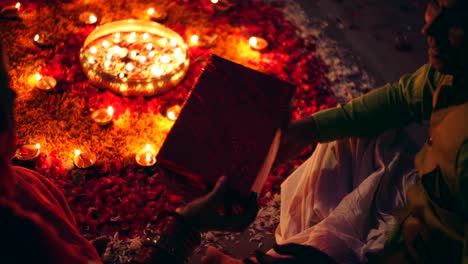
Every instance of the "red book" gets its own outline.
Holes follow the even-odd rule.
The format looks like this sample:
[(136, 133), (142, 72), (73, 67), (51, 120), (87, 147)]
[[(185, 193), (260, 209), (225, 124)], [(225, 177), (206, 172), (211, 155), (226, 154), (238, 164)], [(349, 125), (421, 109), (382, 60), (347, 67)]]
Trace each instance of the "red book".
[(260, 192), (273, 163), (279, 144), (281, 129), (289, 122), (291, 102), (296, 88), (291, 84), (214, 55), (211, 62), (207, 65), (191, 92), (157, 156), (158, 164), (169, 170), (205, 184), (213, 185), (221, 175), (226, 175), (231, 188), (241, 196), (247, 196), (251, 190)]

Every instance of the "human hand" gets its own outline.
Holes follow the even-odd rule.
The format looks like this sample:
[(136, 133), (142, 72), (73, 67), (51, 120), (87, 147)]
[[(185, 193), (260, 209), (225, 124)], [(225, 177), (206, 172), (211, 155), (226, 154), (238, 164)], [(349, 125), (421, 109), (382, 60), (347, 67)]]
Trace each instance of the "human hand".
[(206, 251), (205, 256), (202, 257), (202, 264), (241, 264), (245, 263), (240, 259), (237, 259), (225, 254), (217, 249), (211, 246), (209, 247), (208, 247)]
[(313, 247), (305, 245), (296, 244), (290, 243), (292, 244), (278, 245), (274, 245), (274, 255), (269, 255), (259, 252), (256, 253), (256, 258), (259, 263), (266, 264), (298, 264), (305, 263), (328, 264), (335, 264), (336, 262), (329, 256)]
[[(180, 214), (197, 229), (201, 232), (212, 230), (237, 231), (242, 231), (254, 220), (258, 211), (258, 208), (256, 200), (256, 194), (254, 193), (245, 201), (243, 203), (243, 211), (238, 214), (232, 214), (232, 209), (229, 203), (229, 197), (226, 201), (228, 189), (227, 178), (223, 176), (218, 179), (218, 180), (212, 191), (206, 195), (194, 200), (185, 206), (176, 210)], [(224, 215), (220, 214), (217, 209), (225, 201)]]
[(307, 117), (290, 123), (289, 125), (282, 134), (280, 144), (276, 158), (273, 167), (275, 167), (280, 164), (288, 161), (300, 155), (305, 148), (314, 144), (317, 142), (318, 136), (317, 128), (314, 121), (313, 117)]

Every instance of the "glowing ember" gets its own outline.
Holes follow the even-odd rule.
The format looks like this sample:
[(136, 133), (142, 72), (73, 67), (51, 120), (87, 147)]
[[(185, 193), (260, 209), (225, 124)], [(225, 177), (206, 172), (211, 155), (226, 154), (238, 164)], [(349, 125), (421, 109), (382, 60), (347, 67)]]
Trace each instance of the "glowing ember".
[[(166, 91), (179, 83), (185, 75), (189, 63), (187, 53), (187, 46), (181, 37), (176, 33), (160, 24), (149, 21), (125, 20), (111, 23), (99, 27), (88, 36), (82, 48), (80, 58), (83, 69), (89, 79), (99, 86), (127, 96), (151, 96)], [(121, 89), (124, 82), (125, 89)]]

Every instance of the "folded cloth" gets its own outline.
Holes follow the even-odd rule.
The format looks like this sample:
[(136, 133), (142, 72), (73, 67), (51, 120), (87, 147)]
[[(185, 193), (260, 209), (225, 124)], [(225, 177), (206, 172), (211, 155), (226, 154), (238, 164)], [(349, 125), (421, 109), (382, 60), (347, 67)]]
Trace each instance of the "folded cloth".
[(413, 125), (406, 128), (386, 132), (375, 138), (352, 138), (319, 145), (310, 158), (291, 174), (281, 187), (281, 210), (280, 223), (276, 231), (276, 239), (278, 244), (294, 243), (312, 246), (324, 252), (339, 263), (355, 263), (367, 261), (366, 254), (381, 251), (395, 224), (392, 214), (394, 210), (406, 204), (406, 191), (418, 178), (413, 161), (415, 155), (425, 139), (426, 130), (425, 126)]
[[(3, 214), (0, 221), (4, 221), (9, 224), (0, 225), (2, 234), (8, 233), (11, 237), (7, 238), (2, 235), (3, 240), (17, 241), (16, 244), (9, 244), (10, 247), (18, 249), (17, 253), (24, 249), (23, 257), (31, 257), (35, 256), (26, 250), (31, 241), (38, 241), (36, 247), (42, 249), (43, 253), (42, 258), (47, 259), (47, 263), (101, 263), (100, 258), (94, 247), (90, 244), (86, 238), (80, 234), (71, 211), (63, 195), (60, 191), (53, 183), (43, 176), (36, 172), (22, 167), (12, 166), (14, 176), (17, 180), (14, 191), (14, 195), (10, 198), (2, 197), (0, 203), (1, 213)], [(33, 230), (32, 233), (22, 236), (24, 229)], [(14, 252), (3, 252), (2, 259), (6, 256), (11, 256)], [(17, 219), (17, 221), (7, 221), (7, 219)], [(34, 260), (38, 263), (42, 260)], [(13, 230), (17, 230), (17, 233), (13, 232)], [(17, 261), (12, 263), (21, 263)]]

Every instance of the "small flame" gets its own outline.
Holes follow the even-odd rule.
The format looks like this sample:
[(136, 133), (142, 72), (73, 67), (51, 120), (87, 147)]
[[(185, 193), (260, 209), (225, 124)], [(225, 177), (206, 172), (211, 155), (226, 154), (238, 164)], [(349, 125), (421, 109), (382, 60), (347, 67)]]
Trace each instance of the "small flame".
[(145, 145), (145, 149), (148, 151), (151, 151), (152, 149), (151, 145), (149, 143)]
[(17, 2), (15, 6), (15, 8), (19, 10), (21, 6), (20, 2)]
[(94, 46), (92, 46), (89, 51), (91, 52), (89, 53), (96, 54), (97, 52), (97, 48)]
[(107, 112), (111, 117), (113, 115), (114, 111), (114, 110), (112, 106), (108, 106), (107, 111)]
[(169, 111), (167, 114), (168, 119), (173, 120), (177, 119), (176, 118), (176, 115), (174, 111)]
[(40, 150), (41, 146), (40, 147), (40, 143), (36, 143), (35, 146), (37, 150)]
[(152, 155), (149, 153), (147, 153), (146, 156), (146, 162), (150, 163), (152, 160)]
[(192, 35), (190, 39), (191, 43), (195, 44), (198, 43), (199, 37), (198, 35)]
[(211, 0), (211, 3), (216, 4), (220, 1), (218, 0)]
[(107, 41), (105, 39), (102, 43), (102, 45), (104, 48), (108, 48), (110, 45), (111, 44)]
[(94, 14), (90, 14), (89, 18), (88, 19), (89, 23), (93, 24), (97, 22), (97, 18)]
[(34, 41), (36, 42), (40, 39), (40, 35), (38, 34), (37, 33), (34, 37)]
[(40, 73), (36, 73), (35, 76), (36, 81), (40, 81), (42, 79), (42, 75)]
[(147, 14), (151, 16), (152, 15), (155, 13), (155, 9), (154, 8), (150, 8), (147, 10)]
[(75, 156), (77, 156), (81, 155), (81, 151), (78, 149), (76, 149), (74, 150)]
[(171, 38), (170, 43), (170, 45), (174, 47), (177, 46), (177, 39), (175, 38)]
[(249, 41), (250, 46), (255, 47), (257, 46), (258, 41), (256, 37), (251, 37), (250, 36)]

